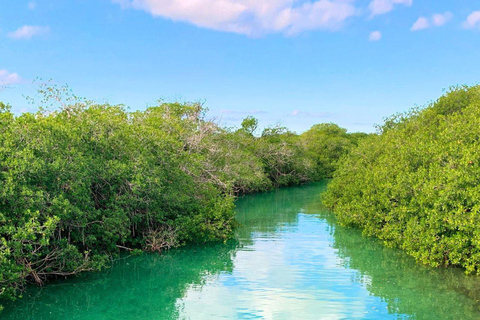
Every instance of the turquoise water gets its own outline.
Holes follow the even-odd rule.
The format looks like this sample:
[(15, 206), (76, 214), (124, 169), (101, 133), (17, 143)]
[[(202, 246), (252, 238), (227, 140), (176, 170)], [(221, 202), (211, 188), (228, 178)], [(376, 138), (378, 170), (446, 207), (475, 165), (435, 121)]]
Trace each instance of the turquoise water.
[(434, 269), (418, 265), (401, 251), (384, 248), (378, 241), (364, 237), (358, 231), (337, 226), (333, 215), (323, 207), (319, 195), (325, 188), (324, 182), (307, 186), (279, 190), (269, 193), (245, 196), (237, 201), (237, 218), (241, 224), (234, 239), (225, 244), (194, 245), (168, 252), (162, 255), (150, 254), (120, 259), (105, 271), (51, 283), (43, 288), (30, 287), (22, 299), (7, 305), (0, 319), (480, 319), (480, 281), (477, 277), (465, 276), (460, 269)]

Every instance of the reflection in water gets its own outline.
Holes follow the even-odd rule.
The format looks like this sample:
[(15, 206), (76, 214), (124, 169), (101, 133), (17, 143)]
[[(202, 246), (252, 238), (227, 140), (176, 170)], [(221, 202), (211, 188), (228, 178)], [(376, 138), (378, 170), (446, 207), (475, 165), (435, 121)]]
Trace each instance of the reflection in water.
[(255, 318), (284, 319), (480, 319), (480, 312), (477, 300), (480, 296), (480, 282), (477, 278), (465, 276), (459, 269), (436, 269), (420, 266), (402, 252), (385, 248), (377, 241), (362, 236), (360, 232), (337, 226), (333, 215), (323, 208), (319, 196), (326, 186), (322, 183), (303, 187), (278, 190), (270, 193), (247, 196), (237, 201), (238, 220), (241, 224), (235, 239), (225, 244), (191, 246), (171, 251), (160, 256), (155, 254), (126, 258), (118, 261), (107, 271), (53, 283), (43, 288), (30, 288), (24, 298), (6, 306), (2, 319), (248, 319)]
[(102, 272), (64, 281), (58, 281), (48, 285), (41, 289), (31, 288), (23, 298), (8, 306), (0, 318), (5, 319), (112, 319), (176, 319), (178, 315), (175, 304), (177, 299), (183, 296), (188, 285), (202, 286), (205, 282), (209, 275), (221, 272), (229, 273), (233, 269), (232, 256), (235, 252), (236, 243), (232, 242), (226, 245), (219, 244), (174, 250), (162, 256), (155, 254), (126, 258), (116, 262), (112, 267)]

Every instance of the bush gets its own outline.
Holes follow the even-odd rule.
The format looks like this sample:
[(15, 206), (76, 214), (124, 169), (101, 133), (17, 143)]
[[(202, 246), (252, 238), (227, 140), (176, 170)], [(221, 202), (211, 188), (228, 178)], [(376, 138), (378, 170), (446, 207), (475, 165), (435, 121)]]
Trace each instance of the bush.
[(453, 88), (437, 101), (422, 110), (417, 109), (404, 114), (398, 114), (386, 120), (379, 133), (360, 141), (358, 146), (342, 159), (325, 196), (325, 201), (335, 212), (341, 224), (361, 228), (366, 235), (381, 238), (388, 246), (401, 248), (421, 262), (433, 266), (461, 266), (469, 272), (480, 272), (480, 86)]
[[(316, 161), (323, 149), (313, 148), (303, 142), (302, 137), (281, 127), (266, 128), (260, 137), (254, 135), (259, 121), (247, 116), (239, 130), (223, 128), (205, 118), (206, 109), (199, 103), (161, 103), (144, 111), (129, 112), (121, 105), (99, 105), (67, 96), (66, 104), (62, 98), (69, 92), (67, 87), (59, 88), (42, 86), (40, 91), (45, 97), (38, 112), (15, 116), (5, 104), (0, 105), (0, 298), (16, 298), (27, 282), (42, 284), (51, 277), (67, 276), (103, 268), (122, 249), (136, 254), (141, 250), (160, 252), (189, 242), (224, 241), (230, 237), (236, 225), (234, 218), (234, 198), (235, 194), (267, 190), (274, 187), (298, 184), (319, 179), (319, 165), (331, 167), (329, 161), (335, 161), (346, 148), (322, 155), (322, 162)], [(313, 138), (333, 140), (334, 135)], [(337, 127), (344, 140), (346, 131)], [(47, 104), (53, 100), (54, 106)]]
[[(142, 112), (128, 113), (122, 106), (76, 104), (51, 112), (28, 113), (15, 117), (3, 103), (0, 115), (0, 234), (0, 293), (2, 298), (15, 297), (27, 280), (40, 284), (50, 277), (71, 275), (83, 271), (101, 269), (120, 248), (141, 248), (159, 250), (190, 241), (224, 240), (229, 236), (235, 224), (233, 218), (233, 198), (219, 189), (210, 181), (201, 179), (191, 172), (202, 171), (202, 162), (185, 148), (186, 140), (198, 130), (198, 124), (204, 121), (199, 117), (188, 118), (200, 109), (195, 105), (162, 105)], [(166, 242), (150, 241), (167, 230), (174, 230)]]

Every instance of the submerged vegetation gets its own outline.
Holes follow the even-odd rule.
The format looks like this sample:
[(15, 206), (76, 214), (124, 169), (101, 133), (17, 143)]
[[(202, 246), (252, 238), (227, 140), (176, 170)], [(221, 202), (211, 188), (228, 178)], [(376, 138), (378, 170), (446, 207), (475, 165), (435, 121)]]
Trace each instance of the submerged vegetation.
[(121, 105), (96, 104), (72, 99), (62, 100), (62, 89), (43, 88), (47, 100), (59, 102), (55, 108), (39, 107), (39, 112), (14, 115), (7, 104), (0, 105), (0, 299), (18, 297), (27, 281), (41, 284), (52, 277), (68, 276), (84, 271), (102, 269), (121, 249), (136, 252), (140, 250), (160, 251), (191, 242), (227, 240), (235, 226), (233, 203), (236, 194), (267, 190), (274, 187), (294, 185), (331, 176), (340, 157), (356, 144), (362, 135), (350, 134), (333, 124), (317, 125), (300, 136), (279, 126), (264, 129), (261, 135), (256, 135), (258, 121), (247, 116), (240, 129), (224, 128), (205, 118), (206, 109), (200, 104), (161, 103), (144, 111), (131, 112)]
[(377, 135), (372, 135), (363, 140), (342, 159), (325, 196), (325, 201), (335, 212), (341, 224), (361, 228), (366, 235), (380, 238), (386, 245), (402, 249), (418, 261), (433, 266), (459, 266), (465, 268), (467, 272), (480, 274), (480, 86), (453, 88), (435, 102), (423, 109), (416, 109), (404, 114), (399, 114), (387, 119)]

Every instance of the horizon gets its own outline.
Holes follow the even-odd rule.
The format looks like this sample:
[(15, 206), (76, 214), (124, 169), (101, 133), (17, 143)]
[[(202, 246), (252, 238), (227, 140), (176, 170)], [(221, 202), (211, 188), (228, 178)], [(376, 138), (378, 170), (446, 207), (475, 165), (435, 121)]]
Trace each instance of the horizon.
[(28, 103), (24, 96), (34, 96), (37, 84), (31, 82), (36, 78), (51, 79), (59, 85), (68, 84), (76, 95), (101, 103), (124, 104), (132, 110), (143, 110), (159, 99), (167, 101), (202, 101), (209, 110), (207, 117), (221, 119), (223, 126), (239, 126), (242, 119), (250, 114), (258, 119), (260, 128), (279, 123), (298, 133), (308, 130), (313, 124), (332, 122), (352, 132), (375, 132), (374, 124), (382, 124), (384, 117), (435, 101), (449, 86), (478, 84), (480, 41), (480, 4), (470, 0), (459, 3), (440, 3), (436, 1), (394, 0), (329, 0), (309, 1), (277, 0), (266, 3), (246, 0), (208, 0), (200, 5), (196, 2), (169, 1), (167, 7), (164, 0), (117, 0), (89, 3), (79, 0), (66, 3), (59, 0), (47, 1), (38, 0), (4, 4), (0, 13), (0, 84), (9, 84), (8, 88), (0, 91), (0, 100), (11, 105), (15, 113), (34, 111), (37, 107)]

